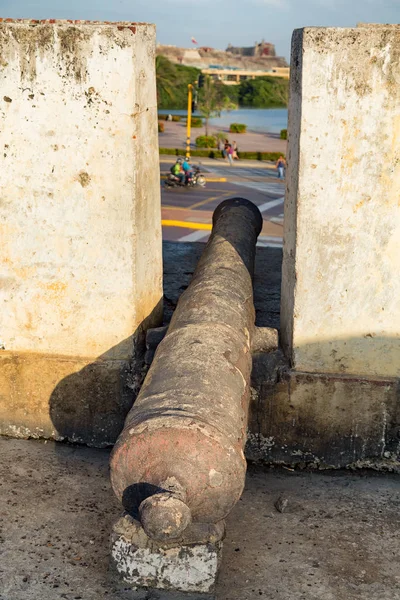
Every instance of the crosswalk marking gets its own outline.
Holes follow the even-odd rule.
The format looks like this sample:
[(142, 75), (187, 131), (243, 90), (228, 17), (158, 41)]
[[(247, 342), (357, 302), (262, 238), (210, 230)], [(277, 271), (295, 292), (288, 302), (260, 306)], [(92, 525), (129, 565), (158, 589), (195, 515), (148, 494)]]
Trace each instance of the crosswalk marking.
[(186, 235), (182, 237), (177, 240), (179, 242), (193, 242), (201, 240), (201, 239), (206, 237), (210, 234), (209, 233), (204, 231), (205, 230), (198, 230)]
[(280, 197), (280, 198), (273, 200), (268, 201), (257, 207), (261, 211), (259, 212), (264, 212), (284, 202), (284, 197)]
[(283, 247), (283, 243), (281, 242), (266, 242), (258, 241), (257, 244), (258, 247), (266, 247), (277, 248), (281, 248)]
[[(227, 176), (227, 181), (235, 185), (245, 187), (266, 193), (273, 194), (282, 194), (285, 188), (285, 184), (283, 180), (278, 180), (275, 172), (269, 169), (245, 168), (242, 167), (237, 169), (232, 168), (227, 171), (225, 167), (223, 171), (212, 166), (207, 166), (207, 170), (212, 173), (218, 175), (223, 175)], [(276, 181), (265, 181), (265, 177), (272, 177), (276, 179)], [(235, 176), (240, 177), (240, 181), (234, 180)], [(259, 178), (259, 181), (255, 181), (255, 178)]]
[(257, 246), (262, 247), (278, 247), (282, 248), (283, 246), (283, 242), (282, 238), (273, 236), (263, 235), (265, 236), (260, 236), (258, 239)]

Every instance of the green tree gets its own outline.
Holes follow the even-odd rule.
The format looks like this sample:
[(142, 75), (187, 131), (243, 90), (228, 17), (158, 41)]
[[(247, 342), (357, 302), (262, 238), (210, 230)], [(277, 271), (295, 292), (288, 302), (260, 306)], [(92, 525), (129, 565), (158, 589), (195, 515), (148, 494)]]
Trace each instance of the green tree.
[(252, 80), (246, 80), (241, 83), (239, 87), (239, 102), (241, 106), (257, 108), (287, 107), (288, 101), (289, 81), (284, 79), (275, 77), (262, 77)]
[(160, 105), (163, 97), (172, 99), (174, 95), (174, 85), (177, 78), (176, 66), (165, 57), (160, 55), (156, 57), (156, 77), (157, 99), (158, 105)]
[(222, 110), (231, 110), (237, 107), (236, 106), (229, 97), (226, 88), (229, 86), (225, 86), (220, 81), (214, 80), (208, 75), (206, 75), (204, 81), (204, 86), (200, 91), (199, 97), (198, 110), (204, 118), (205, 122), (205, 135), (209, 136), (209, 120), (214, 117), (219, 117)]
[(160, 55), (156, 57), (156, 75), (157, 95), (158, 107), (161, 109), (186, 109), (187, 103), (188, 84), (196, 82), (200, 71), (194, 67), (186, 67), (182, 65), (175, 65), (164, 56)]

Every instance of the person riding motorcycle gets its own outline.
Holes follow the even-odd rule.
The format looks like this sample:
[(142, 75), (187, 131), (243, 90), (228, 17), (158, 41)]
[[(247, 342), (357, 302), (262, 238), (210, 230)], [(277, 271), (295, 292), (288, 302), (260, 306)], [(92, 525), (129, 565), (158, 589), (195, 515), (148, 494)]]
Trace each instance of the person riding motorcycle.
[(184, 172), (185, 176), (185, 184), (187, 185), (189, 181), (192, 177), (193, 175), (192, 168), (189, 161), (191, 160), (189, 158), (185, 158), (182, 165), (182, 168)]
[(178, 178), (181, 185), (183, 185), (185, 180), (185, 173), (182, 168), (182, 162), (183, 162), (181, 158), (178, 158), (175, 163), (171, 168), (170, 170), (173, 175)]
[(179, 186), (192, 188), (193, 187), (205, 187), (206, 183), (206, 180), (204, 176), (201, 172), (200, 167), (196, 166), (192, 167), (190, 164), (190, 159), (177, 158), (176, 162), (170, 169), (170, 175), (167, 176), (164, 183), (165, 187), (170, 188)]

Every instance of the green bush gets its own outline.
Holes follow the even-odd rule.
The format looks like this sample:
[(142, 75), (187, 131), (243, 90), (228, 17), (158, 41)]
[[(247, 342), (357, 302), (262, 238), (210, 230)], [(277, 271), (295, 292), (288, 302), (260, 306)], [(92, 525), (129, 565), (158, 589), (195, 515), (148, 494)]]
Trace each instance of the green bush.
[(167, 120), (168, 115), (166, 114), (159, 114), (158, 117), (159, 120)]
[(158, 124), (158, 131), (159, 133), (163, 133), (164, 131), (164, 123), (161, 121), (159, 121)]
[(269, 161), (276, 162), (280, 156), (284, 156), (283, 154), (274, 152), (244, 152), (240, 151), (240, 158), (243, 159), (254, 160), (265, 161)]
[(215, 148), (217, 145), (217, 141), (215, 137), (213, 136), (207, 136), (203, 135), (196, 138), (195, 143), (196, 141), (196, 145), (200, 148)]
[[(280, 156), (285, 156), (281, 153), (267, 152), (240, 152), (240, 158), (244, 159), (276, 162)], [(191, 149), (190, 154), (194, 157), (213, 158), (220, 157), (221, 153), (217, 151), (204, 149), (203, 150), (197, 149)], [(186, 150), (182, 148), (160, 148), (159, 151), (160, 155), (164, 155), (185, 156)]]
[(236, 123), (232, 123), (230, 126), (230, 130), (229, 128), (230, 133), (246, 133), (247, 127), (245, 124)]
[(180, 122), (182, 118), (181, 116), (177, 115), (172, 115), (172, 121), (175, 122)]
[(287, 140), (287, 129), (282, 129), (280, 132), (280, 139), (285, 140)]
[(203, 121), (201, 118), (197, 117), (192, 117), (191, 122), (191, 127), (194, 128), (201, 128), (203, 125)]

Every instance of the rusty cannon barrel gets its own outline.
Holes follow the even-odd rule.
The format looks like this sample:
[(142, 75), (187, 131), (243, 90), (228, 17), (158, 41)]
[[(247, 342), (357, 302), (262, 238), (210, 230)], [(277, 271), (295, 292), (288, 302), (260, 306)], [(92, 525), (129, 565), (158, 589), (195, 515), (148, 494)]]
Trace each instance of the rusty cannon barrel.
[(232, 198), (221, 203), (214, 213), (212, 233), (195, 271), (191, 283), (181, 296), (166, 334), (160, 343), (140, 393), (126, 420), (124, 428), (113, 450), (111, 458), (111, 481), (115, 493), (128, 511), (139, 519), (148, 537), (161, 541), (180, 537), (191, 522), (214, 523), (224, 519), (239, 499), (244, 487), (246, 463), (243, 451), (246, 439), (252, 360), (252, 341), (255, 331), (255, 316), (252, 279), (257, 238), (262, 228), (262, 216), (254, 204), (242, 198)]

